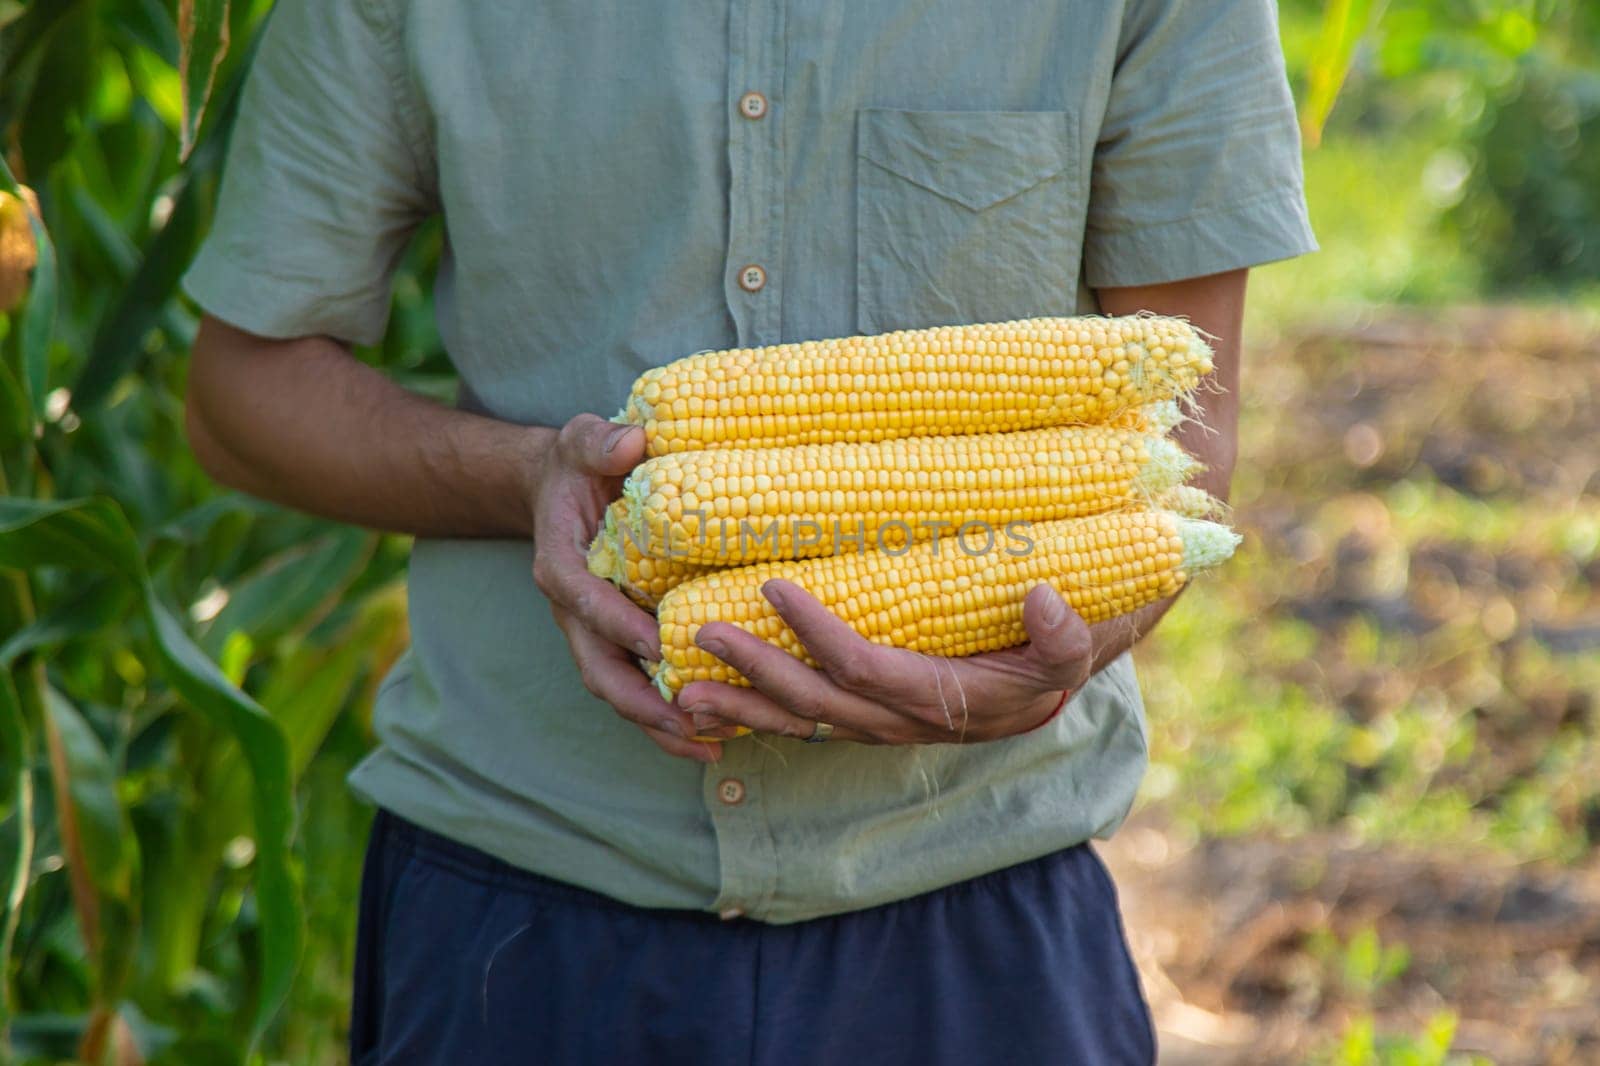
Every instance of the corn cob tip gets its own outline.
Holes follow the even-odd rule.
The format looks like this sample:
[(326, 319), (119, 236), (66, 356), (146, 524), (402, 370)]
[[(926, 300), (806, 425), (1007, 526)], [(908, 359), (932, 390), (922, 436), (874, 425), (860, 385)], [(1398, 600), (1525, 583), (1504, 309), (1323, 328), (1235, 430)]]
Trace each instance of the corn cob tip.
[(1187, 518), (1216, 520), (1226, 522), (1230, 513), (1228, 506), (1202, 488), (1192, 485), (1177, 485), (1159, 493), (1152, 499), (1151, 506)]
[[(662, 698), (670, 703), (675, 702), (677, 693), (687, 682), (679, 680), (674, 668), (663, 662), (645, 663), (645, 669)], [(736, 739), (751, 735), (754, 730), (742, 725), (736, 725), (734, 738), (727, 738), (696, 735), (688, 738), (692, 741), (716, 743), (731, 739)]]
[(1171, 439), (1158, 436), (1149, 439), (1146, 446), (1148, 459), (1138, 473), (1136, 485), (1148, 496), (1161, 493), (1181, 484), (1203, 468), (1202, 464)]
[(683, 687), (683, 682), (674, 683), (677, 679), (677, 670), (665, 662), (654, 662), (646, 664), (646, 671), (655, 687), (664, 700), (670, 703), (675, 701), (677, 690)]
[(1167, 400), (1148, 405), (1144, 409), (1145, 420), (1150, 429), (1158, 433), (1166, 434), (1188, 420), (1177, 400)]
[(1129, 376), (1141, 389), (1148, 388), (1151, 380), (1172, 394), (1177, 395), (1175, 399), (1146, 404), (1147, 416), (1153, 425), (1159, 425), (1158, 419), (1170, 419), (1174, 412), (1170, 409), (1162, 410), (1166, 403), (1176, 409), (1177, 421), (1172, 423), (1173, 428), (1184, 419), (1180, 405), (1188, 401), (1198, 386), (1198, 381), (1214, 370), (1213, 349), (1198, 331), (1193, 331), (1185, 343), (1185, 355), (1176, 366), (1166, 358), (1156, 356), (1144, 343), (1134, 343), (1124, 350), (1131, 356)]
[[(646, 538), (649, 532), (647, 522), (651, 475), (654, 469), (650, 459), (636, 466), (625, 478), (621, 492), (621, 502), (626, 515), (627, 531), (638, 545), (648, 553), (649, 544)], [(613, 519), (612, 511), (608, 510), (608, 524), (615, 526), (619, 525)]]
[(588, 549), (586, 561), (588, 572), (595, 576), (616, 583), (624, 578), (624, 561), (615, 549), (613, 538), (609, 536), (606, 528), (602, 526), (593, 539)]
[(1229, 559), (1242, 540), (1241, 536), (1226, 526), (1212, 521), (1174, 516), (1183, 548), (1183, 569), (1191, 573), (1217, 566)]

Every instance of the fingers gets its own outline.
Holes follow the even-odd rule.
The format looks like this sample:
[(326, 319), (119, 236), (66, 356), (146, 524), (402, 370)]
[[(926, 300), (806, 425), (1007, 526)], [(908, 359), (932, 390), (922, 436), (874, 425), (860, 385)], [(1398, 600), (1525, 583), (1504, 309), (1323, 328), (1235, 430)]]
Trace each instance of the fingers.
[[(697, 645), (741, 672), (756, 690), (791, 715), (812, 722), (821, 721), (890, 743), (907, 742), (916, 737), (918, 721), (889, 710), (870, 700), (836, 686), (829, 678), (781, 649), (731, 624), (709, 623), (701, 627), (696, 636)], [(810, 736), (809, 726), (802, 735)]]
[(721, 756), (720, 744), (689, 741), (695, 730), (690, 716), (664, 700), (645, 675), (621, 649), (586, 629), (572, 613), (553, 607), (553, 612), (567, 639), (584, 684), (591, 693), (611, 705), (620, 715), (644, 729), (653, 741), (669, 753), (702, 761), (713, 761)]
[[(950, 729), (964, 730), (970, 718), (966, 694), (950, 660), (871, 643), (800, 586), (777, 579), (764, 584), (763, 591), (819, 666), (838, 686), (923, 727), (932, 727), (934, 740), (949, 740)], [(981, 689), (973, 692), (982, 706), (989, 703)]]
[(1030, 642), (1025, 651), (1028, 660), (1037, 669), (1039, 681), (1049, 688), (1075, 691), (1087, 681), (1092, 668), (1093, 640), (1086, 623), (1051, 586), (1042, 583), (1030, 591), (1024, 603), (1024, 623)]
[(646, 443), (642, 427), (612, 423), (593, 414), (584, 413), (576, 416), (564, 425), (557, 439), (557, 448), (562, 461), (571, 469), (581, 474), (599, 477), (620, 477), (626, 475), (643, 459)]
[(537, 586), (553, 605), (577, 616), (582, 625), (594, 633), (644, 659), (655, 660), (660, 658), (659, 627), (653, 616), (640, 608), (608, 582), (588, 573), (585, 550), (559, 532), (536, 529), (536, 537), (543, 531), (548, 533), (547, 538), (536, 542), (533, 576)]
[(552, 573), (541, 570), (540, 563), (535, 561), (535, 578), (541, 589), (552, 602), (576, 617), (584, 627), (617, 647), (627, 649), (638, 658), (653, 661), (660, 659), (660, 629), (653, 616), (636, 605), (612, 585), (575, 566), (561, 568)]
[(562, 475), (545, 485), (535, 511), (535, 559), (532, 572), (537, 585), (551, 602), (578, 616), (584, 627), (642, 658), (659, 658), (659, 631), (655, 621), (612, 586), (587, 571), (587, 545), (604, 504), (593, 478), (625, 475), (643, 456), (645, 434), (637, 427), (614, 424), (587, 413), (571, 419), (561, 431), (556, 444)]
[(902, 654), (868, 641), (803, 588), (791, 582), (774, 579), (762, 585), (762, 592), (801, 641), (821, 669), (840, 687), (880, 702), (904, 703), (907, 696), (905, 678), (907, 667)]
[[(816, 732), (816, 721), (795, 715), (755, 689), (708, 681), (698, 681), (685, 686), (679, 695), (679, 704), (686, 707), (702, 729), (714, 721), (738, 723), (758, 733), (805, 740)], [(866, 736), (846, 726), (836, 726), (833, 740), (869, 741)]]

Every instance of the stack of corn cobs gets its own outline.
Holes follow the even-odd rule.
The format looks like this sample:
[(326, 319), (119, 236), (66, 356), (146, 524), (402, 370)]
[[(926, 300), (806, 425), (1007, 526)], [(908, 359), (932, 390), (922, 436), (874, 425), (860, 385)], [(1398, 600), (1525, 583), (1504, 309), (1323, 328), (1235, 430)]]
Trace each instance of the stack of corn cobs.
[(648, 371), (637, 380), (618, 421), (644, 427), (650, 456), (631, 473), (590, 548), (588, 565), (659, 619), (662, 656), (651, 668), (658, 688), (669, 699), (694, 679), (746, 683), (736, 672), (695, 645), (695, 633), (706, 621), (730, 622), (809, 662), (805, 649), (760, 592), (764, 581), (779, 577), (804, 587), (868, 640), (935, 655), (961, 656), (1025, 643), (1023, 600), (1033, 586), (1047, 581), (1091, 624), (1174, 594), (1193, 573), (1228, 559), (1239, 539), (1228, 527), (1206, 519), (1221, 508), (1202, 491), (1183, 484), (1200, 466), (1167, 435), (1212, 364), (1210, 347), (1186, 321), (1162, 317), (1034, 319), (702, 353)]

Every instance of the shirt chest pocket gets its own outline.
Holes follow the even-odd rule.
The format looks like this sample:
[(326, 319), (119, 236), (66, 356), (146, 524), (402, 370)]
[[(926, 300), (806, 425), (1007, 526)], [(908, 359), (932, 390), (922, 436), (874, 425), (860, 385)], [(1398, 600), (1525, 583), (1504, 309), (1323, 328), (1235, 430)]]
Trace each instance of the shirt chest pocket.
[(870, 109), (859, 112), (857, 175), (857, 326), (865, 332), (1070, 313), (1075, 309), (1086, 211), (1073, 118), (1067, 111), (955, 112)]

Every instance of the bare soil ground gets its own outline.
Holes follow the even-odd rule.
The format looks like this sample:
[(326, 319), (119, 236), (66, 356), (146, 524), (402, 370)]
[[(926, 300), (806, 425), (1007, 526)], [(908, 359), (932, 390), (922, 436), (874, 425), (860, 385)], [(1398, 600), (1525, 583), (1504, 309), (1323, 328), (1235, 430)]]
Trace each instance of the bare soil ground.
[[(1163, 1066), (1239, 1066), (1296, 1062), (1335, 1039), (1354, 1010), (1371, 1009), (1380, 1030), (1416, 1033), (1441, 1009), (1459, 1015), (1455, 1051), (1481, 1054), (1498, 1064), (1591, 1064), (1600, 1061), (1600, 869), (1527, 866), (1488, 856), (1392, 847), (1352, 847), (1331, 833), (1313, 833), (1290, 840), (1259, 836), (1188, 843), (1164, 830), (1158, 817), (1146, 813), (1100, 849), (1118, 881), (1130, 940), (1161, 1037)], [(1383, 942), (1407, 945), (1410, 965), (1371, 1005), (1355, 1003), (1328, 983), (1306, 946), (1323, 929), (1346, 936), (1371, 924)]]

